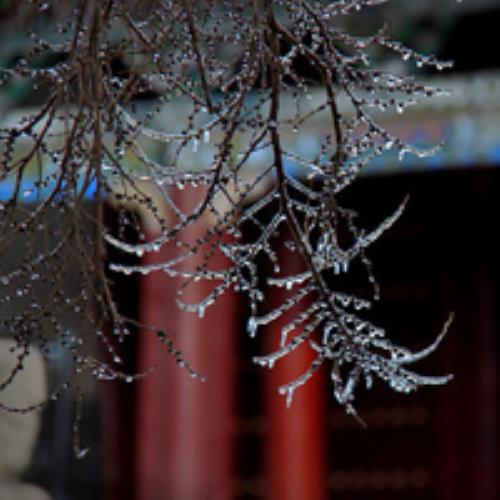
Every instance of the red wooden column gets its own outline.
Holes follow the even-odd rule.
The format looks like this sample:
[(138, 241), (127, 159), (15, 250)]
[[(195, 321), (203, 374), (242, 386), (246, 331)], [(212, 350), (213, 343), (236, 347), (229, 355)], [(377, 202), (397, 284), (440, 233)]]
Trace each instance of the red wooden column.
[[(176, 292), (180, 280), (167, 277), (163, 272), (158, 271), (144, 277), (141, 283), (141, 319), (144, 323), (158, 325), (169, 332), (175, 345), (192, 367), (206, 375), (206, 383), (192, 379), (186, 370), (178, 366), (155, 336), (147, 331), (140, 331), (139, 370), (160, 363), (155, 373), (138, 383), (136, 431), (136, 500), (219, 500), (232, 499), (231, 485), (232, 469), (232, 420), (234, 409), (234, 338), (238, 324), (239, 311), (234, 293), (226, 294), (207, 310), (204, 318), (180, 310), (175, 304)], [(182, 298), (186, 303), (196, 303), (202, 300), (215, 285), (201, 281), (186, 288)], [(200, 189), (185, 189), (178, 198), (180, 207), (193, 206), (202, 194)], [(205, 219), (182, 234), (183, 240), (192, 242), (203, 235), (209, 222)], [(146, 262), (162, 262), (179, 253), (175, 247), (166, 245), (159, 253), (147, 255)], [(211, 261), (214, 268), (222, 268), (226, 261), (219, 251)], [(192, 269), (200, 262), (201, 256), (188, 260), (185, 267)]]
[[(306, 371), (315, 355), (306, 343), (284, 358), (277, 362), (273, 369), (264, 375), (266, 383), (266, 398), (269, 421), (269, 429), (267, 449), (267, 477), (268, 491), (265, 500), (323, 500), (327, 498), (326, 405), (328, 395), (324, 382), (324, 374), (321, 369), (303, 386), (295, 391), (291, 407), (287, 409), (284, 397), (278, 394), (278, 387), (291, 381)], [(305, 299), (268, 327), (264, 333), (267, 353), (278, 349), (281, 327), (299, 312), (306, 303)], [(281, 248), (280, 262), (285, 273), (301, 273), (304, 269), (300, 256), (288, 252)], [(271, 288), (270, 306), (281, 303), (284, 298), (290, 296), (290, 292), (282, 288)]]

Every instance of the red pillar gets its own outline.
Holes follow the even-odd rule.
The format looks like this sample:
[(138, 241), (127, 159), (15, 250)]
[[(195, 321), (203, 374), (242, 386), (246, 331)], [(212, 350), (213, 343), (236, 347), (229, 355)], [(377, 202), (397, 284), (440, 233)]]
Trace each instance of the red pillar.
[[(303, 386), (295, 391), (291, 407), (287, 409), (284, 397), (278, 394), (278, 387), (291, 381), (306, 371), (316, 354), (305, 343), (276, 364), (272, 370), (265, 374), (267, 410), (269, 417), (269, 428), (267, 458), (268, 492), (265, 500), (325, 500), (327, 496), (326, 440), (327, 436), (326, 417), (326, 404), (328, 395), (325, 389), (324, 374), (321, 369)], [(305, 306), (306, 299), (271, 324), (264, 333), (266, 340), (266, 353), (278, 349), (281, 328)], [(289, 253), (282, 247), (280, 261), (286, 263), (285, 273), (299, 273), (303, 271), (302, 259), (298, 255)], [(291, 293), (282, 288), (270, 289), (270, 306), (282, 303)]]
[[(146, 324), (159, 325), (170, 334), (176, 348), (180, 350), (191, 366), (208, 377), (204, 383), (191, 378), (187, 371), (177, 365), (173, 357), (169, 355), (153, 333), (146, 331), (140, 332), (139, 359), (139, 371), (159, 362), (155, 373), (138, 383), (136, 438), (136, 500), (219, 500), (232, 499), (231, 488), (232, 466), (232, 420), (234, 409), (234, 336), (238, 327), (238, 308), (235, 296), (232, 292), (226, 294), (207, 310), (204, 318), (182, 311), (175, 305), (176, 291), (181, 281), (167, 277), (163, 272), (159, 271), (143, 277), (141, 285), (141, 320)], [(200, 302), (213, 288), (213, 284), (202, 281), (187, 287), (181, 299), (188, 303)], [(185, 189), (179, 197), (179, 207), (193, 206), (203, 193), (198, 189)], [(179, 253), (174, 246), (166, 245), (160, 252), (146, 256), (146, 262), (162, 262)], [(208, 222), (202, 221), (182, 233), (183, 240), (192, 242), (205, 233)], [(219, 251), (211, 261), (214, 268), (222, 268), (226, 261)], [(202, 259), (202, 254), (188, 261), (186, 267), (193, 269)]]

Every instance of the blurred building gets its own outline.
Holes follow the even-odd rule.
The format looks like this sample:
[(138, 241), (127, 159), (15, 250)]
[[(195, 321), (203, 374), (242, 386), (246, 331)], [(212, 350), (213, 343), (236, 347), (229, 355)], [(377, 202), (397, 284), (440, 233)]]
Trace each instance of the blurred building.
[[(456, 61), (454, 70), (434, 76), (421, 71), (419, 77), (451, 90), (452, 95), (427, 102), (403, 115), (385, 115), (384, 124), (420, 146), (444, 142), (443, 150), (429, 159), (382, 157), (368, 168), (365, 176), (343, 196), (344, 204), (357, 210), (368, 228), (374, 226), (409, 193), (411, 201), (403, 218), (370, 251), (383, 294), (372, 316), (400, 343), (414, 348), (428, 345), (452, 310), (456, 318), (446, 342), (432, 359), (422, 364), (422, 371), (438, 374), (453, 372), (456, 379), (445, 387), (424, 390), (411, 396), (397, 396), (380, 384), (358, 397), (358, 412), (368, 426), (364, 428), (334, 404), (325, 373), (320, 373), (297, 396), (289, 411), (275, 388), (298, 372), (307, 360), (302, 352), (270, 373), (250, 364), (251, 355), (267, 351), (274, 342), (279, 324), (254, 341), (245, 338), (246, 309), (236, 296), (227, 298), (202, 321), (171, 310), (165, 315), (165, 303), (174, 293), (174, 282), (153, 274), (122, 286), (121, 306), (142, 320), (183, 332), (179, 344), (189, 361), (209, 377), (204, 385), (190, 379), (166, 353), (162, 358), (157, 342), (141, 334), (127, 347), (129, 366), (138, 369), (160, 362), (155, 374), (138, 384), (99, 386), (89, 393), (83, 440), (94, 444), (93, 459), (69, 464), (71, 418), (70, 403), (63, 401), (47, 413), (41, 439), (28, 478), (39, 482), (58, 500), (64, 498), (118, 500), (252, 500), (344, 500), (497, 500), (500, 490), (499, 380), (500, 358), (498, 299), (499, 281), (496, 230), (499, 206), (500, 160), (500, 55), (495, 51), (500, 8), (494, 0), (443, 1), (438, 4), (425, 0), (417, 2), (390, 2), (386, 10), (394, 36), (417, 48)], [(12, 121), (18, 105), (35, 105), (43, 96), (32, 95), (21, 83), (0, 94), (0, 117)], [(23, 52), (24, 38), (13, 32), (2, 35), (1, 63)], [(314, 132), (289, 139), (302, 152), (315, 147), (316, 140)], [(11, 5), (3, 2), (4, 15), (17, 16)], [(356, 280), (345, 285), (357, 290)], [(64, 361), (57, 370), (64, 372)]]

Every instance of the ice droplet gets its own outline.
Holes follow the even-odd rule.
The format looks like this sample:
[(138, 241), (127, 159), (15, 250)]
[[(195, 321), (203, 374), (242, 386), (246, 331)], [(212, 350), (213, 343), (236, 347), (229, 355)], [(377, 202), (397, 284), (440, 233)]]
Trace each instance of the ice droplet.
[(250, 317), (248, 320), (247, 327), (247, 331), (250, 337), (254, 338), (257, 330), (257, 323), (254, 317)]
[(79, 449), (76, 454), (76, 458), (79, 460), (81, 460), (87, 456), (90, 450), (88, 447), (87, 448)]

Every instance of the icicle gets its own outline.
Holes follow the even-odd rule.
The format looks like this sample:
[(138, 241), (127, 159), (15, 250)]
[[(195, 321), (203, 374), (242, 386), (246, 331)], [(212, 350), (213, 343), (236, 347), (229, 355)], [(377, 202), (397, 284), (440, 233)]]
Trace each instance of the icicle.
[(247, 325), (247, 331), (249, 335), (251, 338), (255, 337), (257, 329), (257, 325), (256, 321), (254, 317), (250, 317), (248, 320)]
[(205, 315), (205, 307), (204, 305), (200, 305), (198, 308), (198, 316), (201, 320)]

